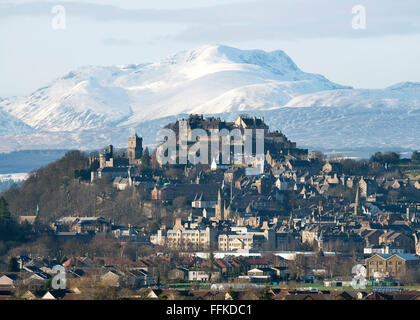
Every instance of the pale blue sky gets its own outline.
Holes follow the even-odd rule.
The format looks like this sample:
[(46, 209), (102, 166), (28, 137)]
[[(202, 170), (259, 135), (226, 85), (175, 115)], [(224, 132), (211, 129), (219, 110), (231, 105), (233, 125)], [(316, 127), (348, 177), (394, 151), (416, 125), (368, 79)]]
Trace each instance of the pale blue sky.
[[(303, 71), (323, 74), (334, 82), (359, 88), (380, 88), (404, 81), (420, 81), (420, 0), (247, 0), (160, 0), (148, 1), (130, 0), (48, 1), (0, 0), (0, 97), (28, 94), (77, 67), (85, 65), (105, 65), (152, 62), (181, 50), (191, 49), (200, 45), (218, 43), (244, 49), (285, 50)], [(53, 30), (51, 26), (51, 7), (60, 3), (66, 8), (67, 18), (65, 30)], [(354, 30), (352, 26), (352, 7), (359, 4), (365, 5), (367, 12), (367, 30)]]

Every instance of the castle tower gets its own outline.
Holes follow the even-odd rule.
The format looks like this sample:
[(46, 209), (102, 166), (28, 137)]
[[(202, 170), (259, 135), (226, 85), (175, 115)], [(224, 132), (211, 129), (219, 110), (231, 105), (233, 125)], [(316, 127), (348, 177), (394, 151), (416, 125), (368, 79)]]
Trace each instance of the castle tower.
[(99, 157), (100, 167), (100, 168), (104, 168), (106, 165), (106, 157), (104, 153), (100, 153)]
[(100, 168), (109, 167), (114, 167), (113, 154), (113, 147), (112, 145), (108, 145), (99, 156)]
[(129, 137), (128, 140), (128, 153), (129, 165), (135, 165), (139, 163), (138, 161), (141, 157), (143, 152), (142, 143), (142, 138), (138, 137), (136, 133), (133, 137)]

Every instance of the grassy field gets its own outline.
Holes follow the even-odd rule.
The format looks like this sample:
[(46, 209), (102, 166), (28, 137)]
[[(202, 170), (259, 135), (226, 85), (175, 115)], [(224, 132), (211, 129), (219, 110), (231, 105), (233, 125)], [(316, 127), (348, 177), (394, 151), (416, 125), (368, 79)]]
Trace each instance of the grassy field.
[(403, 174), (407, 175), (411, 180), (416, 180), (420, 179), (420, 164), (416, 164), (410, 163), (412, 164), (404, 164), (399, 165), (399, 168)]
[(412, 180), (419, 180), (420, 178), (420, 169), (410, 169), (402, 172), (407, 175)]

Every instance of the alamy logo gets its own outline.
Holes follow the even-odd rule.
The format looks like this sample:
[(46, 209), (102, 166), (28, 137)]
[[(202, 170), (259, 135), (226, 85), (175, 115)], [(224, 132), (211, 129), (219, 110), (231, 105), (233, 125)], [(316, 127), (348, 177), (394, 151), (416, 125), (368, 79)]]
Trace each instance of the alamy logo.
[(264, 129), (234, 129), (230, 130), (224, 129), (220, 130), (216, 129), (205, 130), (200, 128), (189, 130), (186, 121), (179, 121), (179, 126), (178, 135), (172, 129), (164, 129), (159, 132), (157, 139), (164, 142), (157, 149), (156, 155), (158, 163), (162, 165), (169, 164), (185, 164), (190, 163), (195, 165), (200, 164), (233, 165), (253, 165), (253, 168), (248, 168), (248, 174), (253, 174), (256, 170), (260, 170), (264, 162)]
[(60, 5), (54, 5), (56, 6), (52, 7), (51, 12), (54, 16), (51, 21), (51, 25), (54, 31), (55, 30), (62, 30), (66, 29), (66, 10), (64, 6)]
[(365, 289), (366, 287), (367, 282), (366, 277), (367, 273), (366, 269), (363, 265), (357, 264), (359, 265), (355, 265), (352, 269), (352, 274), (354, 274), (354, 276), (352, 280), (351, 285), (354, 289)]
[(355, 30), (365, 30), (366, 28), (366, 10), (365, 6), (361, 5), (357, 5), (352, 8), (352, 13), (354, 16), (352, 20), (352, 28)]
[(52, 273), (56, 275), (52, 278), (52, 288), (56, 290), (62, 289), (62, 290), (66, 289), (66, 273), (65, 268), (61, 265), (55, 265), (52, 269)]

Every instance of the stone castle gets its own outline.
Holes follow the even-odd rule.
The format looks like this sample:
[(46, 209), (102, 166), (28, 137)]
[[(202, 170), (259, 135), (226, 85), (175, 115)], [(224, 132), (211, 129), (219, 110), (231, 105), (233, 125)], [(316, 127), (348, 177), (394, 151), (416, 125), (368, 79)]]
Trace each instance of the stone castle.
[(112, 145), (107, 146), (99, 155), (99, 157), (94, 157), (89, 160), (92, 163), (97, 160), (99, 161), (99, 168), (95, 171), (91, 171), (91, 181), (106, 176), (108, 176), (111, 180), (117, 177), (128, 178), (131, 183), (135, 171), (133, 167), (141, 165), (141, 158), (143, 154), (142, 138), (135, 134), (133, 136), (128, 138), (128, 143), (127, 154), (123, 153), (118, 155), (115, 153)]
[[(281, 131), (275, 131), (271, 132), (268, 125), (264, 121), (264, 117), (252, 117), (245, 115), (241, 115), (233, 122), (226, 121), (213, 117), (205, 117), (202, 115), (190, 115), (188, 118), (179, 120), (174, 123), (167, 125), (165, 128), (173, 130), (176, 135), (177, 141), (179, 141), (180, 125), (182, 120), (186, 124), (186, 128), (189, 134), (193, 129), (203, 129), (211, 137), (212, 130), (216, 130), (220, 131), (224, 129), (231, 131), (238, 128), (243, 135), (245, 130), (252, 130), (252, 137), (253, 155), (255, 155), (255, 148), (256, 130), (263, 130), (264, 134), (264, 153), (271, 159), (274, 155), (278, 158), (283, 158), (287, 157), (299, 160), (308, 160), (308, 150), (297, 148), (296, 143), (289, 140), (287, 138)], [(210, 137), (209, 142), (209, 149), (210, 151), (212, 142)], [(213, 158), (209, 158), (209, 163), (215, 162)], [(196, 141), (188, 141), (188, 145), (190, 145)], [(232, 144), (231, 146), (231, 153), (234, 152)], [(217, 164), (222, 162), (218, 159), (216, 159)], [(221, 146), (221, 137), (216, 138), (220, 139), (219, 143)], [(242, 145), (245, 140), (242, 139)], [(209, 157), (211, 157), (210, 152), (209, 153)]]
[(142, 138), (135, 134), (134, 136), (128, 138), (128, 142), (127, 155), (122, 157), (115, 157), (114, 150), (112, 145), (107, 146), (99, 155), (99, 168), (111, 167), (115, 167), (134, 166), (141, 164), (141, 158), (143, 154)]

